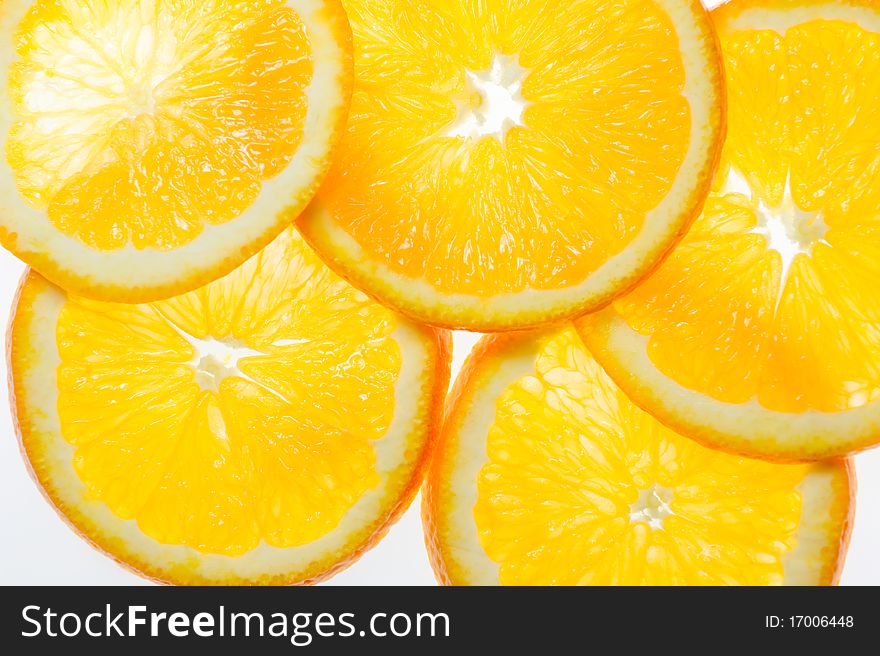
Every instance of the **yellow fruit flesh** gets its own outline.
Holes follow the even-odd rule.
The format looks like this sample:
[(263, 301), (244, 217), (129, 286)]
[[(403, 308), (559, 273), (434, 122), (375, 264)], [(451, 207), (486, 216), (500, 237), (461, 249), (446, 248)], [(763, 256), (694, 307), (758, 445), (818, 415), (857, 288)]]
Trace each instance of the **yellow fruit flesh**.
[(324, 188), (324, 201), (337, 223), (373, 258), (400, 275), (424, 279), (439, 291), (489, 296), (528, 289), (553, 289), (578, 283), (634, 239), (647, 213), (667, 194), (689, 146), (690, 110), (682, 93), (684, 74), (678, 40), (669, 17), (652, 0), (517, 1), (345, 0), (355, 39), (356, 79), (349, 128), (339, 152), (343, 153)]
[(500, 581), (509, 585), (644, 584), (779, 584), (783, 576), (782, 557), (795, 546), (802, 501), (797, 488), (809, 468), (801, 465), (774, 465), (712, 451), (677, 435), (633, 405), (596, 364), (571, 328), (546, 339), (536, 358), (536, 372), (513, 383), (499, 396), (487, 441), (488, 462), (480, 469), (474, 514), (481, 544), (488, 556), (500, 566)]
[(744, 30), (722, 35), (729, 95), (729, 132), (720, 170), (704, 213), (668, 261), (649, 280), (615, 306), (632, 328), (650, 337), (649, 357), (662, 372), (682, 385), (724, 402), (739, 403), (755, 400), (768, 409), (786, 412), (813, 410), (832, 412), (860, 407), (880, 398), (880, 306), (876, 293), (880, 283), (880, 209), (880, 128), (875, 111), (880, 99), (880, 36), (847, 22), (816, 20), (792, 27), (782, 34), (769, 30)]
[(59, 409), (62, 435), (75, 449), (74, 466), (92, 498), (103, 501), (117, 517), (136, 520), (142, 532), (162, 543), (186, 545), (206, 553), (241, 555), (263, 542), (278, 547), (302, 545), (329, 533), (364, 492), (378, 485), (374, 445), (387, 431), (395, 409), (395, 387), (401, 364), (400, 348), (392, 336), (396, 317), (330, 273), (291, 228), (263, 252), (230, 275), (195, 292), (150, 305), (122, 305), (70, 299), (62, 309), (57, 325)]
[(94, 249), (113, 250), (128, 246), (169, 250), (190, 242), (210, 224), (226, 223), (254, 202), (263, 181), (276, 175), (290, 162), (300, 141), (307, 107), (304, 92), (311, 79), (312, 67), (308, 37), (297, 13), (280, 0), (120, 0), (116, 2), (37, 0), (18, 27), (15, 59), (8, 80), (14, 118), (5, 151), (22, 197), (35, 208), (46, 208), (50, 221), (60, 230)]

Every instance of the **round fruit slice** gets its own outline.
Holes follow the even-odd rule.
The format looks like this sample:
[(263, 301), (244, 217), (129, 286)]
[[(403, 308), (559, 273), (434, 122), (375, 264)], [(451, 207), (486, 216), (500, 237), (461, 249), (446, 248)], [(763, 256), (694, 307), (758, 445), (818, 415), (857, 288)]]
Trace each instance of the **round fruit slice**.
[(855, 478), (849, 460), (817, 464), (774, 464), (713, 451), (676, 434), (636, 407), (598, 366), (571, 326), (545, 333), (487, 337), (478, 345), (457, 381), (426, 487), (423, 510), (429, 549), (438, 579), (447, 584), (563, 585), (828, 584), (838, 581), (852, 522)]
[(581, 324), (584, 340), (614, 380), (640, 405), (666, 424), (713, 447), (774, 460), (806, 460), (839, 456), (880, 443), (880, 294), (880, 124), (875, 117), (880, 98), (880, 10), (876, 4), (793, 2), (763, 4), (737, 1), (715, 12), (728, 76), (730, 131), (713, 189), (701, 218), (663, 266), (634, 292)]
[(599, 307), (649, 273), (697, 215), (711, 182), (723, 131), (721, 61), (707, 15), (697, 0), (483, 0), (342, 0), (352, 23), (355, 46), (355, 79), (351, 117), (338, 157), (314, 204), (300, 218), (302, 232), (334, 269), (370, 294), (412, 316), (434, 325), (492, 331), (542, 324)]
[(146, 302), (186, 292), (229, 273), (279, 234), (309, 202), (330, 163), (331, 151), (344, 131), (352, 80), (351, 33), (339, 0), (8, 0), (0, 16), (0, 138), (0, 242), (56, 284), (81, 295), (107, 301)]
[(10, 335), (10, 367), (15, 411), (23, 447), (35, 477), (56, 509), (89, 541), (144, 576), (178, 584), (312, 583), (348, 565), (379, 539), (411, 501), (419, 486), (448, 383), (449, 349), (447, 333), (418, 326), (375, 303), (330, 272), (291, 227), (262, 252), (227, 277), (193, 292), (154, 304), (125, 305), (85, 300), (66, 294), (35, 273), (28, 274), (21, 288)]

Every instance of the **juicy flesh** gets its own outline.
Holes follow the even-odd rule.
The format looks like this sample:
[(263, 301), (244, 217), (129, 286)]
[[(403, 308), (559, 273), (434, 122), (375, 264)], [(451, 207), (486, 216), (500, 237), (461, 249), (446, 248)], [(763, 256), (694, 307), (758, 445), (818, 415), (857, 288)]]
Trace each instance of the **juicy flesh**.
[(676, 382), (725, 402), (740, 403), (753, 400), (774, 411), (799, 412), (810, 409), (831, 412), (857, 408), (880, 398), (880, 161), (880, 124), (875, 117), (880, 98), (880, 35), (865, 31), (853, 23), (815, 20), (790, 28), (784, 35), (770, 30), (746, 30), (722, 35), (729, 94), (729, 132), (720, 171), (705, 210), (687, 237), (657, 273), (616, 307), (632, 328), (650, 336), (649, 353), (653, 363)]
[(488, 460), (478, 475), (478, 498), (474, 512), (481, 544), (489, 557), (499, 564), (502, 584), (569, 585), (777, 584), (783, 582), (783, 556), (795, 546), (802, 498), (797, 488), (808, 468), (802, 465), (776, 465), (711, 451), (670, 431), (632, 404), (589, 355), (573, 330), (567, 329), (544, 341), (537, 356), (535, 373), (512, 384), (499, 396), (487, 443)]
[(277, 548), (306, 544), (331, 531), (364, 492), (379, 484), (373, 443), (384, 436), (393, 416), (401, 355), (393, 336), (395, 317), (329, 272), (290, 228), (262, 253), (228, 276), (192, 293), (148, 305), (122, 305), (72, 299), (63, 306), (57, 326), (59, 409), (63, 437), (75, 447), (74, 466), (92, 498), (102, 501), (120, 518), (136, 520), (142, 532), (163, 543), (185, 545), (206, 553), (241, 554), (264, 542)]
[(94, 249), (111, 250), (129, 246), (170, 250), (194, 240), (208, 224), (220, 224), (234, 218), (254, 202), (263, 181), (275, 176), (291, 161), (301, 139), (306, 109), (305, 90), (312, 76), (309, 42), (298, 14), (280, 0), (134, 0), (71, 2), (64, 0), (37, 0), (17, 29), (16, 56), (7, 79), (14, 112), (5, 152), (25, 202), (46, 212), (55, 227)]
[(324, 188), (324, 198), (337, 225), (354, 238), (370, 258), (407, 277), (423, 280), (441, 292), (483, 295), (565, 287), (579, 282), (633, 240), (647, 213), (666, 195), (689, 147), (690, 108), (681, 93), (684, 77), (678, 40), (669, 17), (651, 0), (512, 1), (452, 2), (445, 0), (344, 0), (356, 41), (356, 79), (350, 122), (337, 164)]

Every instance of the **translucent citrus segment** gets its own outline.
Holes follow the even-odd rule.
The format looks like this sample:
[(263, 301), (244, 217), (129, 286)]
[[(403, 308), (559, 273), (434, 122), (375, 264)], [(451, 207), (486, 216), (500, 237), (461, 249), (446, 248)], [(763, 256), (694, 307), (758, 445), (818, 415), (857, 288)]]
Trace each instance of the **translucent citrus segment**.
[[(880, 68), (880, 36), (849, 22), (812, 21), (789, 29), (784, 36), (771, 31), (741, 31), (722, 39), (730, 73), (730, 132), (720, 187), (698, 223), (666, 265), (640, 289), (617, 306), (637, 330), (652, 334), (650, 350), (654, 362), (684, 385), (733, 403), (755, 398), (770, 409), (793, 412), (814, 409), (831, 412), (860, 406), (878, 399), (880, 387), (880, 342), (875, 325), (880, 315), (880, 304), (871, 292), (880, 285), (880, 273), (871, 263), (873, 234), (880, 225), (880, 187), (869, 182), (880, 164), (880, 128), (869, 116), (880, 99), (880, 78), (862, 74), (865, 66)], [(764, 114), (770, 88), (780, 107), (768, 122)], [(695, 356), (683, 359), (690, 370), (678, 376), (683, 352)]]
[[(473, 3), (425, 2), (406, 11), (406, 21), (394, 17), (398, 2), (355, 0), (351, 16), (356, 43), (369, 54), (358, 58), (352, 112), (355, 119), (344, 141), (343, 164), (336, 167), (325, 199), (339, 224), (373, 257), (382, 257), (397, 273), (425, 280), (439, 291), (484, 295), (573, 285), (626, 246), (641, 226), (646, 212), (668, 193), (689, 144), (689, 106), (681, 94), (685, 78), (676, 35), (668, 17), (653, 2), (583, 3), (528, 2), (513, 10), (504, 2)], [(494, 87), (511, 91), (522, 110), (489, 133), (493, 98), (480, 92)], [(429, 47), (439, 50), (436, 64), (419, 66), (424, 53), (406, 47), (431, 31)], [(447, 271), (451, 248), (463, 255), (463, 265)], [(615, 55), (604, 59), (597, 54), (614, 45)], [(388, 25), (383, 34), (373, 36), (374, 25)], [(414, 197), (401, 195), (404, 189), (423, 190)], [(394, 96), (412, 99), (406, 103), (390, 103)], [(478, 74), (489, 71), (487, 82)]]
[[(120, 268), (119, 257), (125, 251), (158, 262), (160, 256), (193, 276), (168, 293), (129, 298), (80, 281), (64, 286), (101, 300), (152, 300), (192, 289), (231, 270), (277, 235), (308, 201), (329, 162), (329, 152), (341, 130), (350, 90), (350, 35), (339, 0), (127, 0), (72, 2), (64, 0), (14, 0), (0, 26), (9, 39), (7, 69), (0, 72), (9, 112), (0, 128), (5, 141), (3, 189), (15, 193), (14, 215), (4, 221), (10, 247), (58, 282), (66, 283), (52, 267), (64, 263), (69, 278), (110, 277), (106, 270)], [(185, 246), (203, 243), (198, 261), (179, 262), (174, 258)], [(139, 272), (141, 285), (149, 286), (158, 272)]]
[(482, 544), (489, 557), (501, 565), (500, 580), (508, 584), (598, 584), (602, 585), (732, 583), (757, 585), (783, 582), (782, 557), (793, 548), (802, 504), (797, 488), (808, 471), (808, 466), (780, 466), (718, 454), (675, 434), (629, 402), (585, 351), (575, 331), (568, 331), (545, 343), (536, 360), (536, 373), (509, 386), (498, 399), (495, 418), (487, 437), (488, 462), (481, 468), (474, 514)]
[[(143, 531), (160, 542), (179, 543), (208, 552), (237, 554), (254, 548), (261, 539), (274, 546), (292, 546), (312, 541), (332, 529), (363, 492), (378, 484), (372, 439), (382, 438), (394, 414), (394, 391), (400, 369), (400, 349), (391, 336), (396, 324), (394, 316), (324, 270), (317, 275), (315, 258), (289, 232), (230, 277), (174, 300), (132, 307), (71, 299), (61, 311), (57, 326), (59, 350), (59, 412), (63, 436), (76, 446), (76, 469), (92, 495), (103, 500), (121, 517), (141, 520)], [(358, 399), (358, 413), (345, 412), (341, 399)]]
[[(712, 451), (677, 434), (634, 405), (596, 363), (571, 326), (551, 333), (488, 340), (473, 357), (458, 385), (460, 392), (444, 431), (440, 458), (430, 477), (429, 526), (437, 527), (438, 573), (453, 583), (497, 583), (508, 585), (760, 585), (831, 583), (837, 574), (848, 529), (850, 494), (847, 467), (843, 462), (819, 465), (778, 465)], [(467, 554), (476, 547), (482, 555)]]
[[(840, 446), (827, 448), (823, 455), (836, 455), (880, 436), (866, 434), (867, 414), (880, 398), (880, 336), (878, 332), (880, 271), (876, 265), (880, 224), (880, 129), (873, 115), (880, 98), (880, 63), (880, 15), (875, 8), (800, 2), (760, 7), (737, 1), (717, 15), (727, 74), (730, 130), (712, 192), (701, 217), (669, 259), (634, 292), (615, 303), (613, 310), (631, 330), (647, 338), (646, 350), (652, 365), (673, 384), (723, 404), (749, 404), (752, 409), (793, 415), (807, 412), (838, 413), (864, 409), (866, 414), (837, 429)], [(789, 457), (809, 455), (807, 443), (819, 428), (818, 424), (804, 433), (798, 455), (788, 447)], [(596, 343), (597, 356), (612, 372), (634, 364), (610, 365)], [(654, 412), (651, 389), (635, 395)], [(591, 344), (603, 333), (594, 326), (583, 333)]]
[[(390, 298), (409, 312), (442, 324), (467, 311), (460, 303), (493, 303), (496, 297), (508, 296), (505, 314), (527, 311), (560, 313), (559, 305), (584, 306), (611, 288), (591, 293), (579, 288), (629, 249), (644, 251), (639, 234), (665, 249), (701, 199), (691, 198), (714, 154), (721, 92), (712, 86), (717, 67), (712, 38), (703, 33), (702, 9), (681, 1), (625, 0), (449, 2), (445, 0), (345, 0), (356, 43), (355, 83), (349, 127), (343, 141), (342, 154), (322, 188), (320, 217), (302, 219), (306, 235), (369, 290), (388, 299), (373, 277), (387, 277), (389, 286), (413, 288)], [(642, 261), (624, 264), (615, 275), (628, 279), (651, 266), (651, 257), (644, 253)], [(542, 291), (557, 294), (555, 309), (535, 310)], [(479, 317), (458, 320), (465, 326)], [(536, 321), (507, 318), (508, 323)], [(415, 307), (430, 302), (438, 308)]]
[[(849, 22), (811, 21), (780, 33), (764, 30), (744, 30), (722, 38), (731, 94), (730, 131), (719, 186), (697, 224), (666, 265), (617, 308), (636, 330), (651, 335), (650, 356), (661, 369), (684, 386), (736, 404), (756, 397), (766, 408), (788, 412), (845, 410), (876, 401), (880, 393), (880, 342), (876, 327), (880, 314), (880, 273), (875, 264), (874, 234), (880, 226), (880, 187), (871, 183), (880, 164), (875, 145), (880, 142), (880, 128), (869, 116), (880, 99), (880, 78), (862, 74), (866, 67), (880, 67), (880, 36)], [(778, 107), (767, 118), (768, 96)]]
[[(66, 513), (100, 544), (129, 519), (158, 559), (163, 548), (185, 547), (193, 579), (216, 577), (216, 568), (236, 570), (235, 559), (253, 559), (248, 568), (277, 567), (262, 551), (271, 550), (276, 560), (300, 547), (309, 568), (323, 560), (328, 545), (363, 548), (361, 542), (405, 505), (417, 483), (433, 416), (443, 399), (445, 355), (438, 333), (417, 327), (374, 302), (328, 271), (291, 227), (272, 244), (233, 273), (194, 292), (153, 304), (121, 305), (66, 296), (59, 299), (54, 321), (42, 331), (54, 330), (58, 369), (42, 384), (55, 388), (56, 434), (24, 434), (25, 445), (40, 480), (51, 492), (58, 485), (53, 467), (65, 467), (76, 492)], [(26, 381), (20, 416), (51, 409), (29, 397)], [(43, 461), (40, 449), (66, 449), (68, 462)], [(161, 562), (148, 562), (160, 578), (174, 578)], [(14, 363), (14, 375), (28, 376), (34, 365)], [(100, 513), (106, 525), (90, 526), (91, 513)], [(28, 348), (25, 328), (12, 337)], [(20, 306), (29, 302), (27, 289), (40, 283), (27, 281)], [(225, 565), (205, 561), (216, 554)]]
[(44, 0), (36, 2), (18, 29), (17, 59), (10, 69), (9, 84), (15, 117), (7, 142), (7, 157), (22, 195), (34, 207), (47, 208), (49, 219), (65, 234), (74, 235), (93, 248), (113, 249), (125, 247), (169, 249), (190, 242), (207, 224), (229, 221), (254, 201), (263, 179), (276, 175), (292, 159), (302, 135), (307, 104), (304, 91), (314, 73), (308, 36), (296, 12), (283, 1), (248, 1), (138, 0), (80, 3)]

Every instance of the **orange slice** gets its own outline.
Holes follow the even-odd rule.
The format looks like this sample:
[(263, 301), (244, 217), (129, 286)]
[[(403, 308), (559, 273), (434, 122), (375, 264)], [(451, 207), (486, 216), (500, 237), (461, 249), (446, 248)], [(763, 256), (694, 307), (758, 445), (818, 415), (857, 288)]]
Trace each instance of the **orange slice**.
[(706, 13), (697, 0), (488, 0), (477, 2), (435, 0), (343, 0), (352, 24), (355, 47), (355, 82), (349, 126), (336, 161), (315, 202), (299, 220), (304, 235), (335, 270), (378, 299), (430, 324), (488, 331), (534, 326), (596, 308), (634, 284), (654, 267), (698, 213), (709, 186), (724, 129), (720, 59)]
[(56, 284), (84, 296), (108, 301), (145, 302), (186, 292), (228, 273), (277, 236), (309, 202), (330, 163), (331, 153), (343, 131), (351, 92), (351, 33), (339, 0), (85, 0), (8, 0), (0, 17), (0, 141), (0, 242)]
[(457, 381), (425, 491), (423, 511), (428, 545), (438, 580), (448, 584), (566, 585), (831, 584), (839, 577), (850, 532), (854, 495), (854, 476), (850, 461), (787, 465), (747, 459), (711, 450), (675, 433), (635, 406), (600, 368), (570, 326), (544, 333), (487, 337), (478, 345)]
[(86, 300), (67, 294), (33, 272), (24, 278), (10, 334), (10, 366), (15, 413), (23, 447), (34, 476), (54, 506), (83, 537), (125, 565), (150, 578), (179, 584), (311, 583), (344, 568), (379, 539), (411, 501), (419, 486), (448, 383), (449, 349), (447, 333), (421, 327), (376, 304), (330, 272), (290, 227), (262, 252), (231, 274), (194, 292), (151, 304), (125, 305)]
[(583, 336), (601, 364), (635, 402), (677, 430), (714, 447), (776, 460), (802, 460), (835, 457), (880, 443), (880, 340), (878, 334), (880, 271), (880, 125), (875, 116), (880, 97), (880, 10), (875, 3), (733, 2), (714, 13), (727, 65), (730, 131), (713, 191), (699, 220), (667, 262), (635, 292), (582, 323)]

